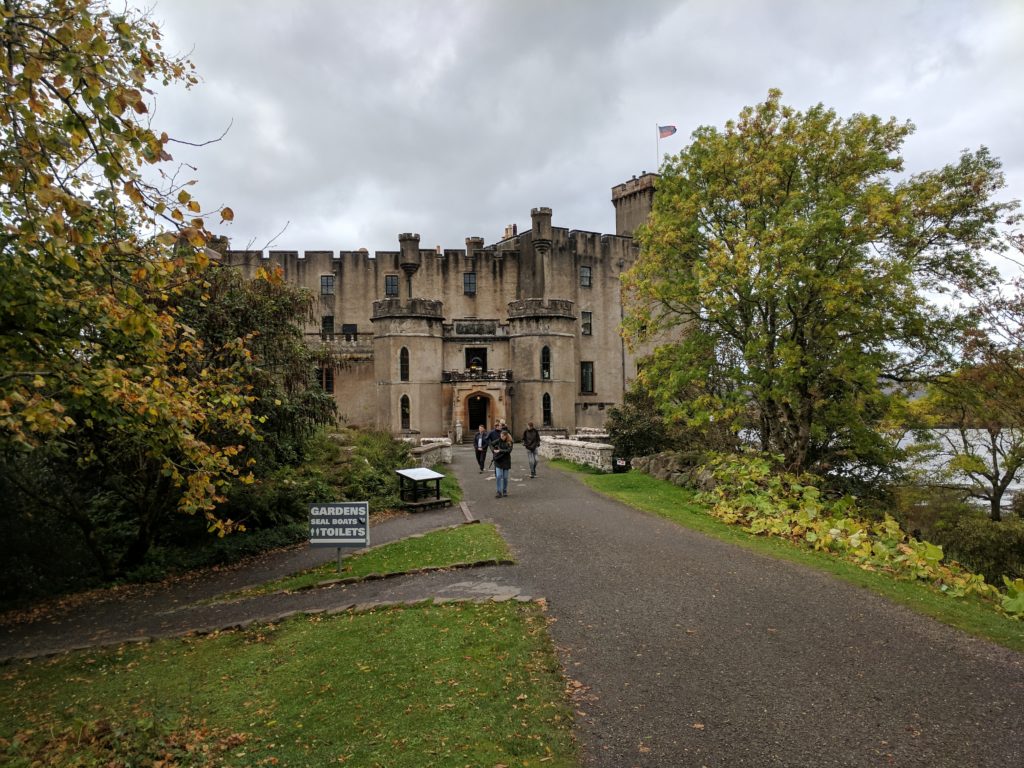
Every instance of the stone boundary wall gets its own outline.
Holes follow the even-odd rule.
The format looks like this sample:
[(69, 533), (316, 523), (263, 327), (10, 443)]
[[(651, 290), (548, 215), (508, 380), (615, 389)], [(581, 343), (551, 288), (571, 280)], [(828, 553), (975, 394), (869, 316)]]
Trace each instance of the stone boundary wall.
[(715, 483), (713, 475), (709, 469), (701, 464), (695, 464), (692, 456), (669, 451), (632, 459), (632, 469), (669, 482), (681, 487), (686, 487), (702, 491), (713, 490)]
[(613, 446), (605, 443), (584, 442), (579, 440), (560, 438), (553, 438), (542, 434), (541, 443), (537, 453), (543, 458), (559, 458), (579, 464), (591, 466), (606, 472), (612, 472), (612, 462)]
[(447, 438), (423, 438), (420, 442), (420, 446), (412, 449), (411, 453), (419, 466), (428, 468), (436, 464), (452, 464), (452, 441)]

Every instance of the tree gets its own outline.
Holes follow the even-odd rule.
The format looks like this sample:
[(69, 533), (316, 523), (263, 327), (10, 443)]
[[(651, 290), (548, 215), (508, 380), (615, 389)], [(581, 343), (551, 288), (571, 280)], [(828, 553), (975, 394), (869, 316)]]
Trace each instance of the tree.
[(918, 460), (930, 475), (937, 469), (942, 480), (963, 487), (968, 496), (987, 501), (990, 519), (997, 522), (1002, 520), (1002, 501), (1007, 489), (1018, 478), (1024, 465), (1024, 405), (1020, 394), (1018, 374), (1001, 364), (990, 362), (965, 366), (952, 375), (942, 377), (932, 384), (926, 397), (911, 406), (917, 416)]
[(217, 349), (221, 366), (203, 369), (207, 348), (179, 318), (180, 298), (208, 270), (206, 215), (233, 218), (229, 207), (205, 213), (175, 172), (157, 172), (172, 158), (166, 149), (172, 140), (149, 125), (149, 82), (193, 84), (191, 64), (163, 53), (158, 28), (139, 14), (114, 12), (101, 0), (3, 0), (0, 41), (0, 271), (0, 455), (6, 466), (23, 466), (31, 457), (56, 456), (70, 463), (80, 478), (105, 471), (104, 460), (134, 456), (159, 469), (146, 493), (186, 512), (204, 512), (213, 530), (231, 529), (213, 510), (227, 481), (239, 474), (243, 441), (253, 433), (252, 396), (244, 374), (247, 351), (241, 339)]
[[(860, 114), (844, 120), (820, 104), (802, 113), (780, 103), (781, 94), (773, 89), (764, 103), (744, 110), (722, 130), (704, 126), (694, 131), (692, 144), (663, 166), (650, 219), (638, 234), (642, 253), (625, 280), (632, 297), (625, 328), (634, 340), (650, 339), (678, 325), (688, 329), (671, 353), (673, 375), (647, 376), (659, 403), (691, 421), (727, 417), (737, 430), (750, 430), (765, 451), (782, 454), (790, 471), (834, 472), (841, 468), (889, 465), (894, 449), (881, 432), (895, 392), (892, 387), (932, 372), (965, 320), (952, 309), (936, 305), (930, 295), (992, 283), (994, 272), (978, 255), (984, 248), (998, 248), (997, 224), (1016, 204), (993, 202), (992, 195), (1004, 185), (999, 163), (984, 149), (963, 153), (957, 163), (900, 180), (902, 145), (913, 125)], [(732, 383), (711, 391), (705, 386), (713, 366)], [(697, 397), (679, 397), (692, 386), (704, 393)]]
[[(990, 518), (997, 522), (1002, 520), (1002, 501), (1007, 490), (1019, 477), (1024, 466), (1024, 283), (1018, 278), (1008, 286), (978, 294), (970, 312), (976, 324), (964, 336), (959, 346), (962, 366), (951, 375), (941, 377), (934, 382), (925, 398), (912, 407), (924, 429), (917, 430), (922, 449), (932, 451), (929, 462), (940, 464), (951, 482), (967, 480), (968, 495), (988, 501)], [(1010, 247), (1024, 254), (1024, 237), (1017, 233), (1006, 238)]]

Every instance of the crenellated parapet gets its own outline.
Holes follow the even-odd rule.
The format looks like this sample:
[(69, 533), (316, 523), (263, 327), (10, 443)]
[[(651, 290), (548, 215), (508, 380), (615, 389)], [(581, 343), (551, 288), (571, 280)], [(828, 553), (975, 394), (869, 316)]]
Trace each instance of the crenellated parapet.
[(386, 299), (373, 302), (372, 311), (372, 320), (387, 318), (410, 318), (443, 319), (443, 302), (434, 300), (419, 298), (404, 301), (397, 299)]
[(560, 317), (575, 320), (574, 302), (560, 299), (546, 299), (532, 298), (509, 302), (508, 307), (508, 316), (510, 320), (534, 317)]

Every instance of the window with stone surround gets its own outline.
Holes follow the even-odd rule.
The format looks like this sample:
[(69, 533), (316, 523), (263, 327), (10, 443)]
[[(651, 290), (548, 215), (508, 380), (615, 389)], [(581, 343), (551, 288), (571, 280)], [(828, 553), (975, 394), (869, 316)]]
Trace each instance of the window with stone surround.
[(582, 335), (592, 335), (592, 312), (588, 311), (581, 311), (581, 331)]
[(540, 367), (541, 379), (546, 380), (551, 380), (551, 355), (549, 347), (546, 346), (542, 348), (540, 358)]
[(595, 392), (594, 379), (594, 363), (591, 361), (581, 361), (580, 366), (580, 392), (583, 394), (592, 394)]
[(544, 393), (542, 400), (542, 423), (544, 427), (552, 427), (552, 403), (550, 394)]
[(335, 276), (331, 274), (329, 275), (321, 275), (320, 280), (320, 292), (322, 296), (330, 295), (334, 295), (335, 291)]
[(326, 393), (333, 394), (334, 392), (334, 372), (332, 367), (327, 366), (318, 369), (318, 375), (320, 386)]
[(465, 295), (475, 295), (477, 291), (477, 276), (475, 272), (465, 272), (463, 275), (463, 287)]
[(401, 429), (406, 431), (410, 430), (411, 418), (411, 410), (409, 397), (406, 395), (402, 395), (400, 402), (401, 424)]
[(406, 382), (409, 381), (410, 371), (410, 366), (409, 351), (407, 347), (402, 347), (399, 354), (400, 381)]
[(324, 340), (326, 340), (334, 335), (335, 330), (334, 321), (334, 315), (326, 315), (321, 317), (321, 335)]
[(592, 286), (592, 268), (589, 266), (581, 266), (579, 274), (580, 276), (580, 286), (588, 288)]
[(385, 275), (385, 297), (397, 297), (399, 294), (399, 276), (396, 274)]

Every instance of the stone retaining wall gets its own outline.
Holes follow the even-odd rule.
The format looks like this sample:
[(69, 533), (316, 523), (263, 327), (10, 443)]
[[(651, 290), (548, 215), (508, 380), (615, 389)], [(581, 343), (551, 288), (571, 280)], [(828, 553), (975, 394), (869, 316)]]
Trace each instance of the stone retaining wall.
[(642, 472), (658, 479), (669, 481), (677, 486), (693, 488), (699, 490), (711, 490), (714, 486), (714, 478), (710, 471), (703, 465), (694, 463), (693, 457), (674, 452), (664, 452), (642, 457), (632, 458), (632, 466), (633, 470)]
[(423, 438), (420, 442), (420, 446), (412, 449), (411, 454), (419, 466), (427, 468), (437, 464), (452, 464), (452, 441), (447, 438)]
[(605, 443), (584, 442), (577, 440), (549, 437), (542, 434), (540, 447), (538, 453), (543, 458), (559, 458), (579, 464), (591, 466), (607, 472), (612, 472), (612, 464), (613, 446)]

